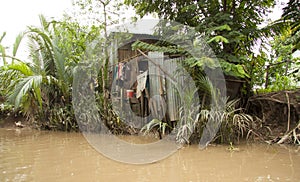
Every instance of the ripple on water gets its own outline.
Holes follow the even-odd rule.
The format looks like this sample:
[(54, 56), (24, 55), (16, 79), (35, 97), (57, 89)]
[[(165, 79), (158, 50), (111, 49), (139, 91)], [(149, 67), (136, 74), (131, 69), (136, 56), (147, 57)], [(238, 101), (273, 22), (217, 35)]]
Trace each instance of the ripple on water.
[[(228, 181), (232, 182), (237, 181), (300, 181), (300, 152), (299, 147), (281, 147), (276, 145), (272, 146), (263, 144), (242, 144), (238, 146), (239, 151), (227, 151), (228, 145), (209, 146), (206, 150), (199, 150), (197, 146), (189, 146), (181, 149), (170, 157), (152, 164), (146, 165), (135, 165), (125, 164), (108, 159), (97, 152), (85, 139), (80, 133), (51, 132), (31, 130), (12, 130), (0, 129), (0, 181), (99, 181), (208, 181)], [(122, 136), (125, 141), (136, 143), (143, 142), (144, 139), (137, 138)]]

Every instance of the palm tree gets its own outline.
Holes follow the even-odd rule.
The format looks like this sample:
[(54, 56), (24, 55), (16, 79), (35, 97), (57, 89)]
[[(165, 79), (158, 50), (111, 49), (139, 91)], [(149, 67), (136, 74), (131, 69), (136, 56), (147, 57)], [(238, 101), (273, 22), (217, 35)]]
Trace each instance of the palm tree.
[[(11, 87), (12, 89), (15, 85), (15, 81), (18, 77), (19, 75), (12, 69), (20, 69), (20, 67), (16, 66), (18, 65), (12, 66), (15, 62), (16, 61), (20, 62), (19, 61), (21, 60), (17, 58), (17, 55), (18, 49), (22, 41), (24, 36), (24, 32), (19, 33), (15, 40), (11, 54), (8, 54), (7, 51), (8, 47), (1, 44), (2, 40), (6, 37), (6, 32), (4, 32), (0, 38), (0, 58), (3, 61), (0, 68), (0, 95), (4, 101), (5, 103), (7, 100), (7, 96)], [(11, 66), (16, 68), (11, 69), (9, 68)], [(13, 82), (11, 81), (14, 80)]]
[[(21, 106), (27, 116), (33, 117), (37, 116), (43, 116), (47, 110), (51, 109), (53, 103), (70, 104), (70, 88), (72, 80), (71, 67), (66, 66), (66, 61), (69, 54), (61, 49), (61, 37), (59, 37), (57, 25), (53, 22), (47, 22), (44, 16), (40, 16), (41, 28), (32, 27), (28, 27), (28, 31), (18, 36), (13, 50), (13, 56), (9, 56), (2, 54), (3, 57), (9, 57), (13, 60), (10, 64), (6, 64), (2, 67), (3, 71), (1, 74), (6, 76), (6, 80), (10, 81), (6, 88), (9, 101), (17, 108)], [(26, 35), (29, 39), (30, 62), (26, 62), (15, 58), (15, 56), (21, 40)], [(15, 75), (13, 77), (9, 75)]]
[[(82, 57), (85, 53), (86, 45), (99, 35), (98, 29), (94, 27), (90, 28), (80, 26), (78, 23), (65, 20), (61, 22), (53, 21), (47, 21), (45, 17), (40, 15), (40, 27), (28, 27), (26, 32), (17, 37), (12, 56), (1, 54), (2, 58), (10, 58), (13, 60), (9, 63), (5, 62), (5, 65), (1, 67), (1, 82), (6, 82), (4, 89), (9, 101), (13, 104), (15, 108), (21, 108), (27, 116), (32, 119), (36, 118), (42, 121), (47, 121), (46, 125), (50, 125), (60, 129), (67, 130), (76, 126), (71, 105), (71, 88), (73, 80), (73, 68), (80, 62)], [(29, 55), (30, 61), (28, 62), (15, 58), (16, 53), (19, 46), (20, 42), (25, 35), (28, 39)], [(6, 49), (0, 48), (1, 52)], [(2, 40), (3, 35), (0, 40)]]

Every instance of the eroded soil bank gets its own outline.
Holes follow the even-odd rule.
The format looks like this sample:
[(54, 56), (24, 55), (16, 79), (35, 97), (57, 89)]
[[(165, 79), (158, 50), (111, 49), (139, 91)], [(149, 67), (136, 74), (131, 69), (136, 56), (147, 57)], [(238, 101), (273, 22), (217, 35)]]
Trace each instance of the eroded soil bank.
[(299, 141), (300, 135), (300, 128), (299, 124), (300, 120), (300, 89), (290, 91), (283, 91), (256, 95), (249, 98), (246, 109), (249, 114), (257, 117), (261, 120), (261, 124), (267, 128), (268, 128), (268, 131), (265, 131), (264, 137), (268, 137), (276, 142), (278, 142), (281, 138), (290, 133), (290, 135), (285, 142), (294, 142), (297, 138)]

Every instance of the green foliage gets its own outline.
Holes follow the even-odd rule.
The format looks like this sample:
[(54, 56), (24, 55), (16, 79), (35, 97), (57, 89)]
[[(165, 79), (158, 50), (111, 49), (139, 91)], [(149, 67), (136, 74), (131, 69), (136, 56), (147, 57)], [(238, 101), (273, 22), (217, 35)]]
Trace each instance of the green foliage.
[(78, 129), (78, 125), (76, 121), (75, 122), (75, 117), (72, 109), (70, 106), (66, 106), (56, 105), (50, 110), (49, 111), (48, 116), (49, 118), (47, 122), (46, 123), (42, 122), (37, 122), (36, 125), (44, 129), (58, 130), (69, 131), (77, 131)]
[[(292, 55), (295, 52), (300, 49), (300, 24), (299, 20), (300, 16), (299, 10), (300, 4), (298, 0), (289, 0), (288, 4), (283, 9), (283, 13), (280, 19), (277, 20), (269, 25), (273, 31), (277, 34), (271, 42), (272, 50), (271, 55), (271, 59), (266, 59), (270, 66), (270, 69), (268, 69), (269, 83), (268, 87), (259, 92), (266, 92), (282, 90), (289, 89), (293, 89), (297, 86), (299, 86), (299, 75), (300, 71), (299, 62), (299, 58), (293, 58)], [(283, 64), (281, 62), (287, 62)]]
[(231, 57), (235, 57), (240, 64), (244, 63), (244, 59), (240, 57), (247, 55), (250, 51), (256, 40), (261, 37), (269, 34), (269, 30), (263, 29), (259, 29), (257, 26), (263, 22), (263, 16), (267, 14), (270, 7), (274, 6), (274, 1), (268, 0), (258, 1), (260, 0), (242, 1), (230, 0), (224, 1), (212, 0), (198, 1), (192, 0), (184, 1), (178, 0), (170, 2), (161, 0), (153, 2), (146, 0), (126, 0), (125, 3), (134, 6), (138, 15), (143, 16), (149, 13), (156, 13), (161, 18), (176, 21), (185, 25), (195, 27), (198, 32), (202, 33), (206, 36), (210, 46), (218, 57), (223, 59), (227, 62), (232, 62)]
[(16, 38), (15, 42), (13, 46), (13, 51), (12, 56), (15, 57), (17, 53), (19, 47), (24, 36), (23, 32), (22, 34), (21, 32)]
[(283, 76), (279, 74), (275, 74), (275, 78), (273, 77), (275, 79), (272, 83), (271, 85), (270, 85), (266, 88), (258, 89), (257, 92), (260, 93), (264, 93), (275, 92), (285, 90), (292, 90), (297, 88), (296, 84), (292, 78), (288, 76)]
[[(195, 90), (187, 89), (182, 99), (183, 100), (184, 100), (180, 109), (179, 112), (180, 119), (179, 120), (176, 127), (176, 142), (183, 144), (185, 143), (190, 144), (191, 142), (190, 138), (194, 132), (195, 125), (197, 122), (199, 117), (199, 113), (201, 105), (195, 105), (194, 103), (194, 99), (195, 93), (199, 90)], [(203, 77), (204, 80), (207, 77)], [(209, 82), (207, 84), (210, 86)]]
[(207, 41), (209, 43), (213, 42), (220, 43), (229, 43), (228, 39), (220, 35), (219, 35), (217, 36), (216, 36)]
[(42, 76), (40, 75), (32, 75), (34, 76), (29, 76), (24, 78), (20, 80), (19, 81), (12, 93), (9, 97), (8, 96), (9, 101), (13, 102), (15, 107), (18, 108), (21, 102), (28, 102), (27, 98), (28, 99), (30, 98), (27, 94), (30, 92), (28, 91), (33, 91), (34, 98), (38, 101), (39, 106), (42, 107), (42, 103), (41, 92), (40, 88), (42, 81)]
[(136, 42), (132, 44), (132, 48), (135, 49), (139, 49), (147, 51), (155, 51), (167, 53), (172, 54), (179, 54), (186, 57), (183, 62), (183, 64), (187, 65), (188, 67), (192, 68), (196, 67), (202, 71), (207, 67), (211, 69), (222, 68), (223, 72), (227, 75), (236, 76), (234, 77), (243, 78), (249, 78), (249, 76), (246, 72), (244, 66), (243, 66), (239, 64), (235, 64), (219, 59), (219, 64), (216, 60), (216, 59), (205, 56), (202, 57), (198, 59), (191, 57), (189, 53), (179, 46), (172, 46), (174, 45), (167, 46), (156, 44), (151, 44), (140, 41), (136, 41)]
[(3, 32), (0, 38), (0, 44), (6, 35), (6, 32)]
[(98, 94), (103, 94), (101, 97), (103, 102), (98, 102), (99, 107), (102, 109), (103, 119), (108, 126), (110, 121), (109, 116), (110, 111), (109, 106), (109, 96), (108, 92), (109, 82), (109, 50), (108, 48), (110, 43), (108, 26), (117, 24), (121, 21), (121, 17), (120, 13), (124, 12), (125, 6), (121, 6), (122, 2), (117, 1), (101, 0), (91, 0), (87, 1), (81, 0), (77, 0), (73, 3), (75, 7), (79, 7), (80, 11), (76, 12), (74, 17), (71, 19), (78, 19), (87, 18), (83, 21), (88, 24), (90, 23), (96, 27), (98, 27), (98, 30), (102, 35), (97, 43), (98, 49), (96, 50), (88, 50), (89, 53), (98, 55), (97, 59), (100, 60), (100, 66), (98, 72), (97, 78), (99, 86), (95, 89), (100, 92)]
[(239, 78), (249, 78), (248, 72), (247, 74), (244, 67), (245, 66), (238, 64), (234, 64), (224, 61), (221, 59), (220, 58), (218, 63), (215, 59), (207, 57), (202, 57), (201, 59), (189, 58), (188, 58), (184, 60), (184, 64), (185, 64), (192, 68), (196, 67), (202, 70), (207, 67), (211, 69), (222, 68), (223, 71), (225, 75), (228, 75), (233, 76)]
[(291, 43), (287, 44), (287, 40), (290, 36), (292, 32), (287, 26), (286, 29), (280, 34), (274, 37), (274, 38), (271, 42), (271, 50), (266, 53), (261, 50), (259, 55), (252, 58), (253, 68), (251, 74), (252, 80), (254, 85), (259, 88), (257, 92), (270, 92), (295, 89), (299, 84), (299, 76), (300, 70), (299, 63), (299, 57), (293, 57), (292, 55), (295, 45)]
[(293, 52), (300, 49), (300, 21), (299, 23), (300, 15), (300, 10), (299, 12), (300, 2), (297, 0), (289, 0), (288, 4), (287, 5), (283, 10), (282, 18), (284, 22), (288, 22), (290, 25), (292, 31), (291, 35), (287, 41), (292, 44), (296, 46), (295, 47), (293, 50)]
[[(246, 79), (245, 90), (247, 96), (250, 96), (253, 88), (264, 83), (265, 73), (267, 63), (272, 62), (267, 55), (254, 55), (253, 48), (257, 42), (257, 39), (261, 41), (263, 45), (268, 44), (269, 39), (266, 38), (277, 35), (285, 31), (290, 27), (291, 31), (289, 36), (284, 41), (285, 48), (281, 46), (287, 54), (288, 49), (293, 50), (289, 54), (299, 49), (299, 40), (300, 36), (299, 29), (299, 2), (296, 0), (290, 0), (288, 4), (285, 8), (281, 19), (272, 23), (268, 26), (260, 28), (260, 26), (265, 20), (266, 15), (269, 13), (276, 2), (271, 0), (253, 0), (249, 1), (237, 0), (225, 0), (227, 1), (209, 0), (200, 1), (192, 0), (184, 1), (180, 0), (170, 1), (165, 1), (161, 0), (153, 2), (146, 0), (126, 0), (125, 3), (133, 6), (138, 14), (142, 17), (151, 13), (155, 13), (160, 18), (177, 21), (182, 24), (197, 28), (196, 31), (205, 36), (206, 41), (212, 49), (218, 59), (225, 74)], [(187, 58), (186, 62), (189, 67), (190, 65), (194, 75), (198, 73), (200, 67), (205, 66), (212, 68), (216, 67), (211, 60), (207, 59), (195, 60)], [(271, 77), (276, 78), (272, 71)], [(277, 54), (272, 60), (279, 57)], [(278, 73), (282, 74), (282, 72), (278, 70)], [(279, 45), (277, 41), (276, 45)], [(285, 57), (283, 60), (287, 60)], [(289, 69), (292, 67), (289, 65)]]
[(239, 64), (232, 64), (224, 61), (220, 61), (220, 63), (221, 67), (226, 75), (228, 75), (240, 78), (250, 78), (250, 76), (246, 72), (244, 66)]
[(6, 36), (6, 32), (3, 32), (3, 33), (0, 38), (0, 49), (1, 57), (0, 57), (2, 60), (3, 61), (3, 65), (6, 65), (7, 64), (6, 59), (6, 55), (5, 48), (1, 43), (5, 36)]
[(26, 76), (32, 76), (33, 74), (33, 73), (31, 69), (28, 65), (29, 64), (27, 64), (23, 62), (17, 61), (18, 62), (14, 62), (14, 63), (9, 65), (6, 67), (4, 67), (4, 69), (17, 71)]
[[(1, 84), (1, 89), (3, 93), (13, 105), (15, 110), (20, 107), (25, 115), (33, 121), (37, 120), (36, 125), (43, 128), (49, 128), (63, 130), (78, 130), (77, 126), (71, 106), (71, 90), (73, 79), (73, 69), (81, 60), (84, 55), (88, 43), (94, 40), (95, 37), (99, 35), (98, 29), (94, 27), (90, 28), (80, 26), (78, 23), (65, 20), (60, 22), (54, 21), (48, 21), (42, 14), (40, 17), (41, 27), (29, 27), (25, 33), (17, 36), (13, 49), (12, 56), (4, 55), (13, 61), (1, 67)], [(15, 57), (21, 41), (24, 36), (27, 36), (29, 40), (30, 62), (23, 61)]]
[(254, 122), (254, 118), (247, 114), (243, 113), (241, 108), (236, 108), (239, 100), (229, 100), (220, 96), (220, 91), (215, 88), (207, 77), (202, 77), (198, 79), (202, 86), (200, 89), (208, 94), (206, 94), (201, 97), (207, 97), (209, 105), (202, 99), (201, 105), (196, 105), (191, 104), (194, 94), (193, 92), (187, 93), (184, 97), (185, 102), (183, 106), (180, 111), (180, 119), (176, 127), (176, 138), (177, 142), (182, 143), (192, 143), (199, 142), (203, 134), (205, 127), (208, 133), (205, 134), (212, 136), (215, 134), (217, 135), (211, 139), (216, 142), (225, 143), (238, 141), (242, 138), (250, 137), (250, 135), (255, 133)]
[(17, 52), (17, 51), (21, 43), (24, 36), (24, 33), (23, 32), (19, 33), (15, 40), (14, 45), (13, 43), (13, 48), (12, 53), (13, 54), (9, 55), (6, 53), (6, 49), (8, 49), (8, 47), (3, 46), (1, 43), (1, 42), (4, 38), (6, 34), (6, 32), (4, 32), (0, 38), (0, 51), (1, 55), (0, 55), (2, 59), (3, 63), (4, 66), (8, 64), (7, 59), (8, 58), (10, 58), (12, 63), (13, 62), (16, 60), (19, 60), (16, 58)]
[(153, 2), (146, 0), (126, 0), (125, 3), (134, 7), (137, 13), (142, 17), (148, 14), (152, 13), (156, 14), (160, 18), (178, 22), (186, 26), (194, 27), (197, 33), (203, 36), (204, 41), (210, 46), (219, 63), (218, 64), (210, 58), (203, 57), (200, 59), (195, 59), (187, 57), (184, 64), (187, 68), (193, 77), (200, 73), (204, 66), (213, 69), (217, 69), (221, 67), (226, 75), (228, 75), (247, 80), (244, 86), (244, 90), (243, 94), (247, 97), (251, 95), (253, 86), (256, 85), (255, 81), (261, 81), (262, 77), (257, 78), (253, 76), (260, 72), (255, 65), (255, 60), (252, 60), (253, 56), (253, 48), (258, 40), (266, 41), (264, 38), (271, 36), (273, 30), (270, 26), (262, 28), (259, 27), (265, 20), (266, 15), (270, 12), (275, 3), (273, 0), (253, 0), (249, 1), (235, 0), (217, 1), (219, 0), (208, 0), (200, 1), (192, 0), (184, 1), (180, 0), (170, 1), (165, 1), (161, 0)]
[(73, 7), (74, 5), (76, 11), (71, 15), (72, 19), (83, 24), (88, 25), (95, 25), (100, 28), (101, 32), (105, 32), (106, 27), (120, 23), (120, 21), (124, 21), (126, 19), (130, 18), (127, 12), (125, 11), (129, 8), (128, 7), (123, 5), (125, 4), (121, 1), (99, 0), (75, 0), (73, 3)]
[(144, 126), (141, 129), (141, 133), (142, 131), (145, 135), (146, 134), (155, 129), (160, 133), (163, 135), (165, 135), (166, 131), (167, 128), (171, 128), (168, 124), (164, 122), (157, 119), (154, 119), (152, 120)]
[(176, 46), (163, 46), (152, 44), (147, 43), (140, 41), (136, 41), (131, 45), (134, 50), (137, 49), (139, 49), (149, 51), (154, 51), (167, 53), (176, 54), (181, 54), (183, 55), (188, 53), (181, 48)]
[[(199, 114), (199, 119), (196, 123), (196, 134), (199, 140), (202, 135), (203, 128), (207, 125), (209, 121), (215, 124), (208, 132), (209, 133), (217, 132), (216, 136), (211, 140), (220, 143), (226, 143), (239, 141), (242, 138), (250, 137), (251, 134), (254, 129), (253, 126), (254, 121), (253, 117), (249, 115), (242, 112), (240, 108), (236, 108), (238, 100), (233, 100), (229, 101), (228, 99), (220, 98), (224, 103), (224, 108), (214, 107), (210, 109), (202, 109)], [(218, 132), (214, 131), (218, 128)]]

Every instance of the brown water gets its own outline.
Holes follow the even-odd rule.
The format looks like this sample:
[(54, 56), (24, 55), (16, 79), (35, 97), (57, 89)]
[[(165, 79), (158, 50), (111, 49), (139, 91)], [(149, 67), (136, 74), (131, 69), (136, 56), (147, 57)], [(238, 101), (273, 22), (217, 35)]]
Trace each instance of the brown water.
[(132, 181), (136, 182), (157, 181), (187, 182), (206, 181), (228, 181), (232, 182), (237, 181), (300, 181), (300, 148), (294, 147), (273, 146), (262, 144), (245, 144), (237, 146), (240, 150), (231, 152), (227, 150), (228, 146), (210, 146), (204, 150), (199, 150), (197, 146), (184, 147), (174, 154), (163, 160), (151, 164), (139, 165), (133, 165), (121, 163), (107, 158), (96, 151), (86, 140), (81, 133), (76, 133), (50, 132), (32, 130), (0, 129), (0, 181), (70, 181), (74, 182), (79, 181), (96, 181), (123, 182)]

